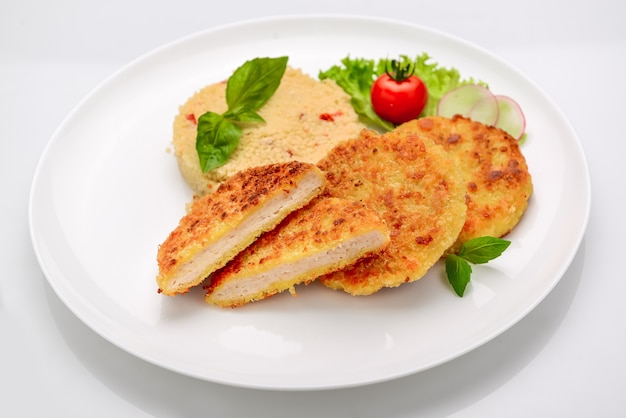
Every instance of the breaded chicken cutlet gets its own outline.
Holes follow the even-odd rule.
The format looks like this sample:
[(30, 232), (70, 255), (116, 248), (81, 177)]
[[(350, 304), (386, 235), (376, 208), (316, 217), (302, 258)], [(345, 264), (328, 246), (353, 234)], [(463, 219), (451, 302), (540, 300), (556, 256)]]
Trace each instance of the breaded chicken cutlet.
[(399, 126), (396, 130), (408, 134), (416, 134), (428, 137), (443, 147), (461, 170), (466, 190), (467, 217), (463, 228), (450, 252), (458, 252), (462, 243), (470, 239), (483, 236), (503, 237), (517, 225), (527, 208), (529, 199), (533, 191), (533, 187), (526, 161), (515, 139), (502, 130), (459, 116), (448, 118), (433, 116), (411, 121)]
[(236, 307), (246, 303), (264, 299), (286, 290), (295, 294), (294, 286), (301, 283), (307, 284), (323, 274), (340, 269), (355, 262), (371, 253), (379, 250), (390, 242), (389, 229), (379, 215), (362, 204), (351, 200), (335, 198), (319, 198), (303, 208), (292, 213), (274, 229), (264, 234), (250, 246), (245, 249), (223, 268), (211, 275), (206, 295), (206, 302), (224, 307)]
[(160, 291), (166, 295), (173, 295), (187, 292), (191, 287), (200, 284), (209, 274), (222, 267), (238, 253), (249, 245), (264, 232), (273, 228), (291, 212), (306, 205), (321, 192), (325, 184), (324, 174), (313, 164), (298, 162), (287, 162), (249, 168), (236, 174), (220, 185), (216, 192), (194, 201), (190, 209), (158, 249), (157, 258), (159, 270), (157, 281)]
[(369, 295), (385, 287), (396, 287), (404, 283), (418, 280), (438, 261), (446, 249), (454, 243), (465, 221), (465, 189), (462, 177), (454, 162), (442, 148), (431, 140), (419, 135), (393, 131), (380, 135), (370, 131), (363, 131), (359, 138), (343, 142), (334, 148), (318, 165), (326, 174), (327, 184), (323, 196), (343, 197), (364, 203), (382, 216), (391, 230), (391, 241), (385, 249), (342, 270), (325, 275), (318, 279), (327, 287), (343, 290), (354, 295)]

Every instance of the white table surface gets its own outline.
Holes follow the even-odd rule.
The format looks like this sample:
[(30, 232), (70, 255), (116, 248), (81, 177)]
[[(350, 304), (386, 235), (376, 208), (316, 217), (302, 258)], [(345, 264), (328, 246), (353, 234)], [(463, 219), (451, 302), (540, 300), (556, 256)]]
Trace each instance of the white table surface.
[[(5, 0), (0, 3), (0, 108), (2, 131), (0, 155), (0, 252), (3, 261), (0, 277), (0, 415), (7, 417), (192, 417), (196, 416), (255, 417), (617, 417), (626, 416), (626, 274), (623, 267), (626, 191), (623, 179), (626, 106), (626, 1), (539, 1), (509, 2), (490, 0), (435, 2), (399, 0), (395, 2), (318, 0), (314, 2), (267, 0), (262, 2), (154, 1)], [(592, 185), (592, 207), (587, 233), (576, 256), (560, 283), (531, 313), (499, 337), (458, 359), (418, 374), (385, 383), (330, 391), (296, 392), (264, 391), (224, 386), (183, 376), (140, 360), (104, 340), (73, 315), (57, 297), (38, 266), (29, 236), (27, 212), (30, 183), (42, 150), (61, 121), (91, 89), (123, 65), (165, 43), (217, 25), (266, 16), (308, 13), (347, 13), (398, 19), (434, 28), (471, 41), (510, 62), (538, 84), (562, 110), (577, 131), (587, 155)]]

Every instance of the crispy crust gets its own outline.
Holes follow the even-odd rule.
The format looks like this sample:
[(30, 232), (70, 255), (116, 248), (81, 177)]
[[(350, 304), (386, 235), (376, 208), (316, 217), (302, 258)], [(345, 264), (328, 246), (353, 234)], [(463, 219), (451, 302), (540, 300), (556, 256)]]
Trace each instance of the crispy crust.
[[(158, 249), (157, 259), (159, 270), (157, 281), (161, 292), (167, 295), (185, 293), (191, 287), (200, 283), (212, 272), (221, 267), (264, 232), (274, 227), (291, 212), (305, 205), (321, 192), (325, 182), (323, 174), (315, 165), (295, 161), (255, 167), (239, 172), (221, 185), (216, 192), (194, 201), (189, 211)], [(237, 232), (244, 225), (248, 225), (247, 229)], [(210, 252), (222, 254), (211, 257)], [(214, 258), (209, 261), (198, 257)]]
[(250, 302), (267, 298), (286, 289), (295, 294), (294, 286), (301, 283), (309, 283), (320, 275), (342, 268), (375, 251), (379, 250), (390, 242), (389, 229), (379, 215), (362, 204), (354, 201), (336, 198), (322, 198), (291, 214), (274, 229), (264, 234), (250, 246), (240, 253), (222, 269), (211, 275), (211, 284), (207, 287), (206, 302), (224, 307), (235, 307)]
[(500, 129), (482, 124), (460, 116), (455, 116), (451, 119), (436, 116), (419, 119), (397, 127), (397, 131), (428, 136), (446, 150), (461, 170), (466, 188), (467, 217), (464, 227), (450, 252), (458, 252), (463, 242), (476, 237), (485, 236), (503, 237), (517, 225), (527, 208), (529, 199), (533, 192), (532, 180), (524, 157), (515, 139)]
[(391, 229), (391, 242), (384, 250), (347, 268), (318, 278), (325, 285), (334, 289), (341, 289), (353, 295), (365, 295), (373, 293), (384, 287), (396, 287), (403, 283), (415, 281), (422, 277), (456, 239), (464, 223), (466, 211), (462, 178), (452, 161), (442, 148), (427, 138), (394, 132), (379, 135), (370, 131), (363, 131), (360, 138), (345, 142), (336, 147), (318, 165), (326, 174), (328, 184), (323, 196), (341, 196), (362, 202), (379, 213)]

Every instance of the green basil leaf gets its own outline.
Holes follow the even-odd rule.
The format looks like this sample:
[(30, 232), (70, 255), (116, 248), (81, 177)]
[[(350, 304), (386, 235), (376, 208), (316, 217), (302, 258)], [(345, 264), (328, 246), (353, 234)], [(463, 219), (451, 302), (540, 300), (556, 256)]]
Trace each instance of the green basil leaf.
[(200, 161), (200, 165), (203, 172), (207, 172), (224, 164), (228, 159), (239, 143), (241, 135), (241, 128), (219, 114), (212, 112), (208, 112), (200, 116), (198, 120), (196, 142), (196, 148)]
[(486, 236), (472, 239), (465, 242), (461, 248), (458, 255), (468, 261), (474, 264), (483, 264), (498, 257), (507, 249), (511, 242), (500, 238)]
[(445, 267), (448, 280), (455, 292), (460, 297), (462, 297), (467, 286), (470, 280), (472, 269), (469, 263), (462, 258), (454, 254), (449, 254), (445, 260)]
[(229, 110), (235, 114), (240, 114), (242, 109), (257, 110), (261, 108), (274, 93), (280, 84), (282, 78), (286, 69), (288, 57), (280, 57), (278, 58), (256, 58), (245, 63), (241, 66), (232, 74), (227, 83), (226, 94), (226, 100)]
[(264, 123), (265, 121), (255, 110), (245, 109), (240, 109), (238, 113), (233, 113), (235, 112), (228, 111), (223, 114), (224, 118), (228, 119), (235, 122), (254, 123)]
[(239, 143), (242, 132), (242, 128), (235, 123), (261, 123), (266, 122), (257, 112), (269, 99), (275, 92), (279, 86), (287, 66), (288, 57), (281, 57), (277, 58), (258, 58), (248, 61), (238, 68), (228, 80), (226, 88), (226, 99), (228, 110), (221, 115), (209, 111), (198, 118), (196, 141), (196, 148), (199, 157), (201, 169), (205, 173), (226, 163), (228, 159)]

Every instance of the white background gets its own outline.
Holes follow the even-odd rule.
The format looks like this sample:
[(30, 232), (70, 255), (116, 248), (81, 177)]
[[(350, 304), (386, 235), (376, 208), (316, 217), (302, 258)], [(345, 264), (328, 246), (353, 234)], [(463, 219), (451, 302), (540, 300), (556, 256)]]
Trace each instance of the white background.
[[(501, 417), (618, 417), (626, 415), (626, 362), (624, 355), (626, 348), (626, 277), (621, 260), (625, 230), (622, 216), (626, 195), (621, 173), (626, 150), (624, 129), (626, 58), (626, 3), (613, 1), (543, 1), (507, 2), (491, 0), (437, 2), (411, 1), (382, 2), (321, 0), (306, 3), (282, 0), (241, 2), (175, 1), (110, 1), (106, 2), (7, 0), (0, 3), (0, 112), (1, 116), (0, 181), (0, 251), (2, 262), (0, 282), (0, 415), (10, 417), (210, 416), (305, 417)], [(426, 372), (385, 383), (358, 388), (311, 392), (274, 392), (227, 387), (182, 376), (139, 360), (102, 339), (74, 316), (56, 296), (38, 266), (30, 242), (27, 217), (28, 195), (34, 171), (42, 150), (58, 125), (86, 94), (123, 65), (165, 43), (204, 29), (251, 18), (306, 13), (345, 13), (392, 18), (433, 27), (477, 44), (511, 63), (539, 85), (565, 113), (579, 135), (588, 159), (592, 184), (592, 209), (587, 234), (573, 263), (552, 293), (530, 314), (501, 336), (468, 354)]]

